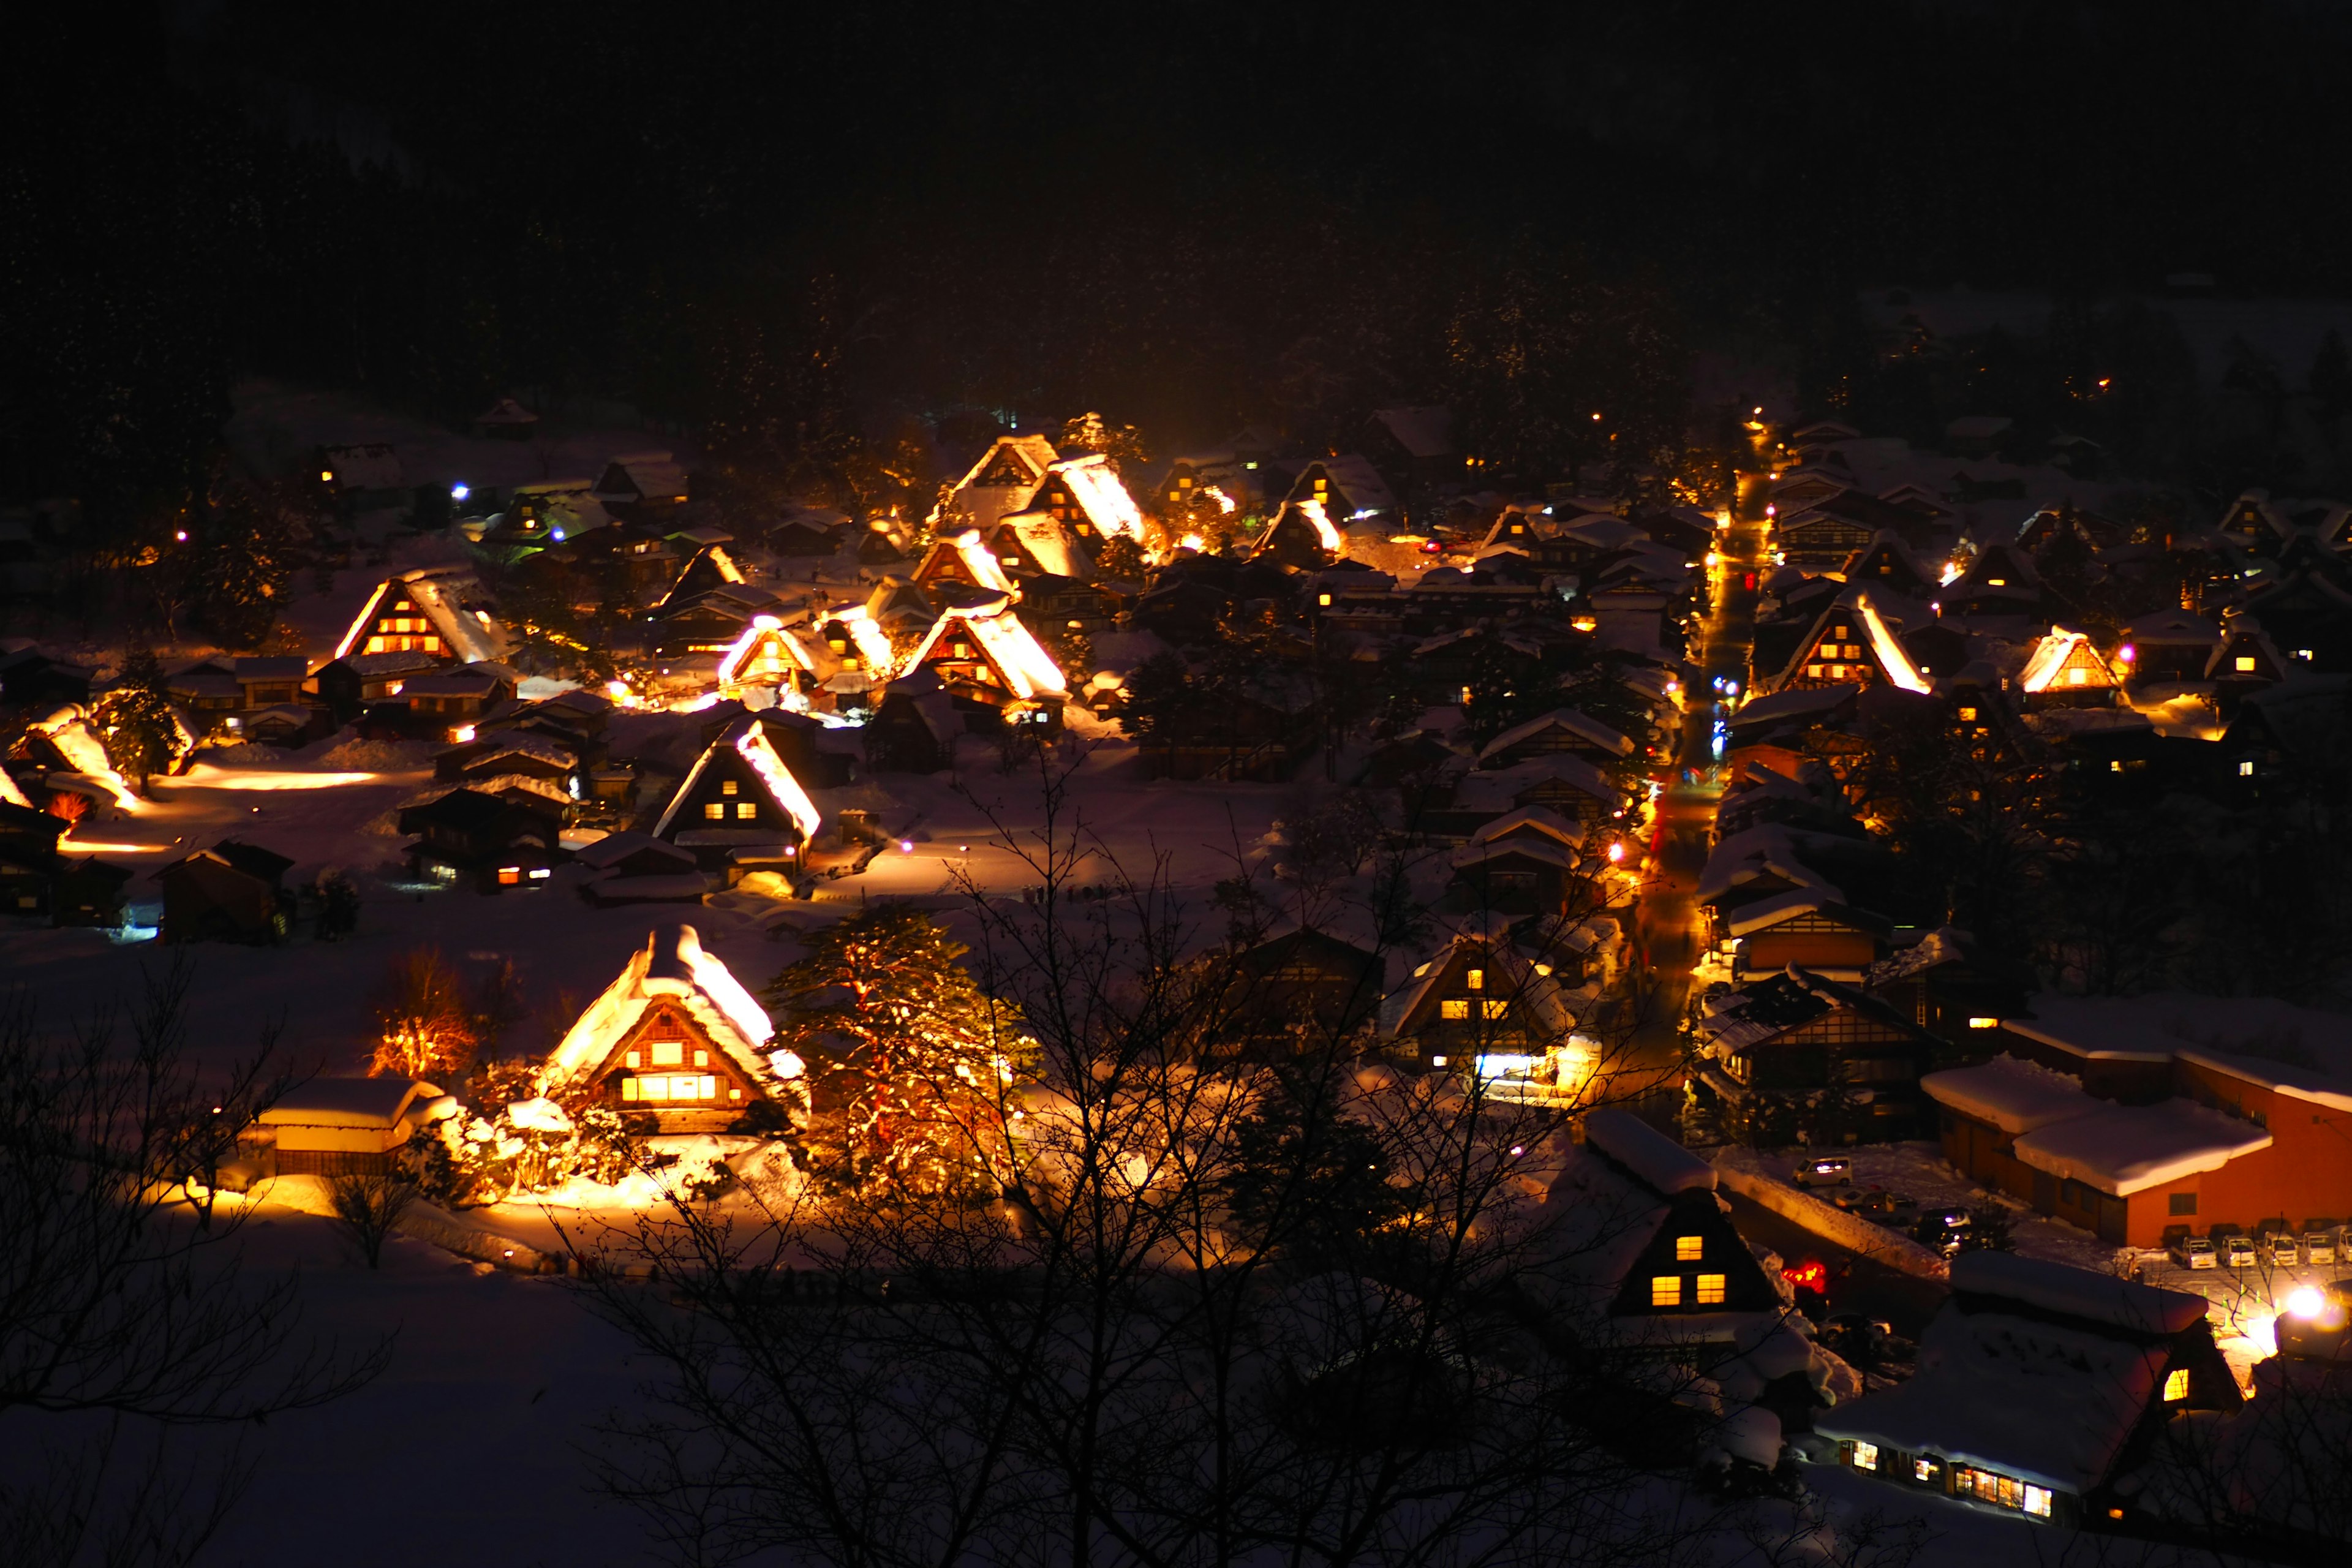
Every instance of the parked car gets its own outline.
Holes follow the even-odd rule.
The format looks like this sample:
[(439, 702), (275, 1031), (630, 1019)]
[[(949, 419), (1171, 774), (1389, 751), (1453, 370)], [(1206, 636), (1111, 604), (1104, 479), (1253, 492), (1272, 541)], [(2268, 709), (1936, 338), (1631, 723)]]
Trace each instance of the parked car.
[(2337, 1246), (2334, 1227), (2314, 1222), (2308, 1226), (2303, 1236), (2303, 1249), (2305, 1261), (2314, 1265), (2334, 1265), (2337, 1259)]
[(2229, 1233), (2220, 1239), (2219, 1250), (2225, 1264), (2231, 1268), (2252, 1268), (2258, 1263), (2258, 1254), (2252, 1238), (2242, 1233)]
[(1821, 1344), (1856, 1366), (1868, 1367), (1885, 1358), (1892, 1334), (1891, 1323), (1855, 1311), (1834, 1312), (1822, 1321), (1816, 1336)]
[(1822, 1157), (1808, 1161), (1799, 1166), (1794, 1174), (1795, 1184), (1801, 1187), (1831, 1186), (1850, 1186), (1853, 1184), (1850, 1160), (1840, 1157)]
[(2212, 1240), (2201, 1237), (2187, 1236), (2175, 1238), (2167, 1248), (2173, 1261), (2180, 1267), (2193, 1270), (2215, 1268), (2218, 1265), (2218, 1256)]
[(1911, 1230), (1915, 1239), (1948, 1258), (1966, 1248), (1966, 1236), (1973, 1223), (1971, 1212), (1964, 1206), (1951, 1205), (1932, 1208), (1922, 1212)]
[(2293, 1267), (2299, 1262), (2297, 1237), (2292, 1233), (2285, 1231), (2273, 1231), (2265, 1237), (2270, 1261), (2273, 1266)]

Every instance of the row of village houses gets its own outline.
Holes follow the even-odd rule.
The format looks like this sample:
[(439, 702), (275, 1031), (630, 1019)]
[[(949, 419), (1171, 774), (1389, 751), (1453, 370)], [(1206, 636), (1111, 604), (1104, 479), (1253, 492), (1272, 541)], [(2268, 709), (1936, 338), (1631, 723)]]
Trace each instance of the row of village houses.
[[(1740, 1234), (1714, 1166), (1623, 1110), (1598, 1108), (1518, 1157), (1517, 1187), (1532, 1200), (1514, 1275), (1520, 1300), (1593, 1365), (1613, 1368), (1653, 1394), (1616, 1408), (1619, 1441), (1687, 1462), (1709, 1452), (1762, 1471), (1780, 1463), (1791, 1446), (1905, 1493), (2032, 1522), (2173, 1538), (2205, 1539), (2221, 1509), (2278, 1526), (2277, 1545), (2301, 1550), (2306, 1468), (2263, 1464), (2265, 1445), (2292, 1440), (2308, 1410), (2291, 1396), (2340, 1376), (2347, 1354), (2343, 1288), (2305, 1316), (2282, 1319), (2276, 1352), (2252, 1369), (2260, 1397), (2247, 1400), (2215, 1340), (2204, 1298), (2002, 1252), (1965, 1252), (1950, 1265), (1950, 1295), (1924, 1331), (1916, 1375), (1876, 1389), (1819, 1337), (1796, 1290), (1802, 1272)], [(790, 1117), (805, 1108), (807, 1062), (772, 1045), (768, 1014), (690, 925), (657, 928), (571, 1026), (540, 1070), (536, 1092), (572, 1103), (593, 1100), (663, 1131), (725, 1131), (764, 1103)], [(318, 1079), (284, 1095), (245, 1136), (240, 1177), (378, 1170), (458, 1109), (436, 1084), (395, 1079)], [(1301, 932), (1272, 947), (1237, 981), (1253, 985), (1296, 966), (1316, 939)]]

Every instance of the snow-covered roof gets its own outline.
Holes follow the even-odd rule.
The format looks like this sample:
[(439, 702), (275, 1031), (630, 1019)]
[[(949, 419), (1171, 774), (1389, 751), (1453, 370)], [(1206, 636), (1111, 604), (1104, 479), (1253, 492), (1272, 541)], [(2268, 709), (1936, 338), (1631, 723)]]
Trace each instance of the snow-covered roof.
[(1370, 417), (1381, 424), (1411, 457), (1423, 460), (1454, 456), (1459, 449), (1454, 437), (1452, 410), (1444, 405), (1421, 405), (1374, 409)]
[(1580, 860), (1575, 850), (1551, 840), (1520, 837), (1507, 840), (1475, 840), (1455, 850), (1451, 858), (1452, 867), (1460, 869), (1507, 857), (1517, 856), (1548, 864), (1564, 870), (1573, 870)]
[(758, 718), (748, 716), (734, 721), (704, 751), (669, 801), (653, 831), (658, 836), (665, 832), (695, 789), (700, 778), (721, 748), (730, 748), (744, 760), (770, 794), (772, 804), (793, 820), (804, 838), (814, 837), (822, 819), (813, 802), (775, 751)]
[(2040, 994), (2030, 1000), (2033, 1017), (2003, 1018), (2004, 1029), (2089, 1058), (2154, 1062), (2176, 1057), (2197, 1061), (2287, 1094), (2343, 1109), (2352, 1109), (2352, 1016), (2302, 1007), (2273, 997), (2227, 997), (2167, 991), (2131, 997), (2083, 997)]
[(602, 1068), (620, 1041), (653, 1005), (666, 999), (677, 1003), (729, 1058), (755, 1082), (772, 1088), (802, 1077), (804, 1064), (791, 1051), (765, 1049), (774, 1029), (766, 1011), (720, 961), (702, 948), (694, 926), (682, 924), (670, 931), (651, 932), (645, 947), (634, 952), (620, 974), (572, 1025), (541, 1072), (542, 1092), (569, 1085)]
[(1559, 727), (1620, 757), (1630, 755), (1634, 748), (1632, 741), (1617, 731), (1574, 708), (1563, 706), (1500, 733), (1479, 752), (1482, 758), (1498, 753), (1550, 728)]
[(1585, 1141), (1664, 1195), (1694, 1190), (1715, 1191), (1717, 1179), (1714, 1167), (1627, 1111), (1611, 1107), (1591, 1110), (1584, 1118)]
[(2155, 612), (2133, 620), (2123, 628), (2123, 640), (2144, 646), (2188, 646), (2210, 647), (2221, 639), (2220, 628), (2210, 620), (2182, 609), (2173, 608)]
[(1540, 834), (1570, 848), (1581, 846), (1586, 833), (1582, 821), (1566, 818), (1548, 806), (1538, 805), (1520, 807), (1486, 822), (1472, 832), (1469, 841), (1473, 845), (1497, 841), (1508, 836), (1525, 837), (1529, 831)]
[[(1055, 462), (1050, 471), (1066, 484), (1090, 522), (1107, 537), (1123, 535), (1142, 541), (1142, 516), (1108, 457), (1099, 453)], [(1052, 565), (1047, 568), (1059, 575), (1078, 574)]]
[(2105, 1481), (2154, 1396), (2166, 1352), (2126, 1338), (2053, 1324), (2000, 1310), (1965, 1310), (1956, 1301), (1938, 1313), (1921, 1338), (1916, 1373), (1905, 1383), (1819, 1414), (1815, 1432), (1832, 1440), (1864, 1441), (1904, 1451), (1932, 1453), (2078, 1496)]
[(1948, 1282), (1955, 1292), (2004, 1299), (2141, 1333), (2166, 1334), (2182, 1331), (2208, 1316), (2210, 1303), (2203, 1295), (2143, 1284), (2107, 1274), (1996, 1250), (1962, 1252), (1951, 1264)]
[(2274, 1140), (2267, 1131), (2189, 1100), (2170, 1099), (2147, 1107), (2095, 1103), (2086, 1114), (2052, 1122), (2016, 1139), (2015, 1156), (2026, 1164), (2066, 1179), (2082, 1181), (2121, 1198), (2194, 1173), (2221, 1169), (2230, 1161), (2270, 1146)]
[(909, 669), (924, 663), (937, 644), (955, 627), (964, 627), (1006, 679), (1008, 691), (1018, 700), (1067, 695), (1063, 673), (1007, 602), (998, 601), (976, 609), (951, 606), (943, 612), (908, 661)]
[(1011, 595), (1017, 591), (994, 554), (986, 546), (978, 529), (968, 529), (955, 535), (941, 538), (933, 545), (933, 552), (950, 552), (956, 555), (976, 584), (984, 590)]
[(2055, 1122), (2089, 1113), (2104, 1103), (2085, 1093), (2077, 1079), (2004, 1053), (1983, 1064), (1933, 1072), (1921, 1078), (1920, 1088), (1938, 1102), (2011, 1134), (2021, 1134)]
[(411, 570), (383, 582), (371, 594), (336, 648), (334, 658), (346, 658), (362, 646), (383, 599), (395, 595), (406, 597), (432, 624), (451, 653), (465, 664), (499, 660), (508, 653), (508, 636), (486, 610), (467, 602), (481, 590), (470, 572), (462, 568), (431, 567)]
[(1455, 804), (1465, 809), (1508, 808), (1519, 795), (1551, 779), (1613, 806), (1622, 800), (1617, 788), (1590, 763), (1567, 752), (1544, 753), (1503, 769), (1474, 773), (1464, 779), (1455, 794)]
[(380, 1129), (392, 1127), (421, 1101), (431, 1102), (442, 1099), (443, 1090), (430, 1083), (397, 1076), (363, 1078), (320, 1077), (290, 1087), (255, 1118), (261, 1125), (334, 1127)]
[(1741, 706), (1728, 721), (1735, 729), (1759, 725), (1813, 713), (1832, 710), (1861, 690), (1857, 684), (1849, 683), (1795, 689), (1754, 698)]
[(1013, 530), (1021, 544), (1045, 572), (1059, 577), (1082, 578), (1087, 570), (1065, 523), (1047, 512), (1033, 510), (1005, 515), (1002, 522)]
[(2113, 686), (2113, 671), (2091, 644), (2087, 634), (2053, 625), (2049, 634), (2037, 641), (2030, 654), (2019, 680), (2028, 693), (2039, 693), (2053, 687), (2071, 664), (2087, 674), (2084, 681), (2068, 681), (2068, 685)]
[(992, 442), (955, 487), (959, 492), (976, 484), (994, 463), (1000, 453), (1009, 452), (1016, 456), (1031, 474), (1033, 486), (1058, 458), (1051, 440), (1041, 433), (1002, 435)]
[(1836, 889), (1824, 885), (1797, 888), (1741, 906), (1727, 917), (1727, 926), (1733, 936), (1745, 936), (1801, 915), (1817, 914), (1839, 920), (1858, 929), (1884, 932), (1884, 921), (1848, 908)]
[(621, 829), (572, 850), (572, 858), (593, 870), (604, 871), (637, 854), (650, 852), (690, 868), (694, 863), (694, 855), (667, 842), (641, 832)]

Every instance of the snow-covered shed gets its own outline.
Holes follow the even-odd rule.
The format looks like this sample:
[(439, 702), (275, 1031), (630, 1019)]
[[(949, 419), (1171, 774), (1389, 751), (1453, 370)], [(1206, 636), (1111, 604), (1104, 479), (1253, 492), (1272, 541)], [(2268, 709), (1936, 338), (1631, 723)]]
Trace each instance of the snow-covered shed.
[(805, 1066), (793, 1051), (768, 1047), (774, 1029), (765, 1010), (721, 961), (703, 948), (694, 926), (683, 924), (653, 931), (607, 988), (575, 1021), (541, 1072), (540, 1093), (568, 1104), (592, 1099), (632, 1114), (650, 1115), (660, 1132), (723, 1131), (760, 1103), (772, 1105), (788, 1118), (806, 1110)]
[(289, 1089), (256, 1117), (257, 1132), (247, 1137), (264, 1152), (264, 1170), (273, 1175), (311, 1174), (326, 1176), (382, 1174), (416, 1131), (457, 1113), (457, 1101), (429, 1082), (396, 1077), (317, 1077)]
[(1964, 1252), (1951, 1266), (1952, 1296), (1922, 1336), (1917, 1373), (1903, 1384), (1836, 1407), (1817, 1421), (1816, 1433), (1837, 1443), (1842, 1464), (1880, 1479), (2057, 1525), (2105, 1524), (2118, 1479), (2146, 1458), (2168, 1420), (2179, 1411), (2236, 1409), (2241, 1402), (2236, 1384), (2212, 1339), (2204, 1298), (2004, 1252)]

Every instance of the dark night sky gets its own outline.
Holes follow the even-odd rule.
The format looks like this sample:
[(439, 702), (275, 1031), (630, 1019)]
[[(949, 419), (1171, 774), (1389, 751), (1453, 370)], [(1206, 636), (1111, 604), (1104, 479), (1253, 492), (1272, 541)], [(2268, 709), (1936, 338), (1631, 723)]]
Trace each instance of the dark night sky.
[(2126, 290), (2193, 268), (2250, 292), (2352, 289), (2352, 180), (2345, 179), (2346, 6), (1895, 3), (1829, 0), (1809, 6), (1192, 3), (1139, 7), (623, 5), (603, 0), (316, 5), (299, 0), (189, 0), (127, 16), (57, 6), (21, 24), (0, 141), (0, 448), (19, 486), (176, 470), (235, 372), (259, 370), (351, 384), (447, 415), (509, 385), (595, 391), (767, 444), (878, 408), (1108, 406), (1192, 436), (1265, 414), (1306, 427), (1373, 398), (1439, 392), (1450, 312), (1512, 255), (1573, 256), (1579, 278), (1679, 344), (1786, 340), (1865, 280)]

